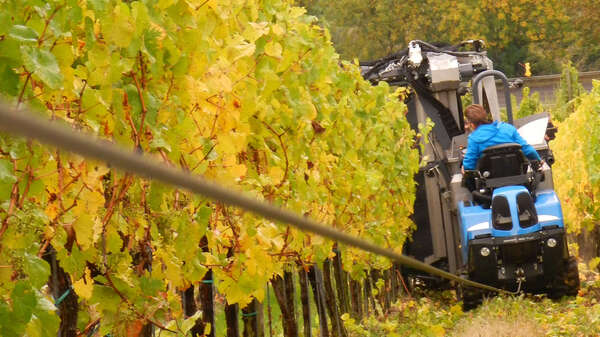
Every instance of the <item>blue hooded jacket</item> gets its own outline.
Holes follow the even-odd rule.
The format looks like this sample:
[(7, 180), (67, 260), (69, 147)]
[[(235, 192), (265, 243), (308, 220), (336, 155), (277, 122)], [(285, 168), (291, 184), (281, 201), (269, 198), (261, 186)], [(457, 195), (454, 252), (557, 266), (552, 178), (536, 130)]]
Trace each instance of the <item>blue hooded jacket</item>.
[(510, 124), (496, 121), (490, 124), (483, 124), (477, 127), (468, 137), (468, 141), (467, 150), (463, 160), (463, 166), (465, 170), (474, 170), (483, 150), (491, 146), (507, 143), (517, 143), (521, 145), (523, 153), (531, 160), (542, 160), (536, 150), (523, 139), (518, 132), (515, 127)]

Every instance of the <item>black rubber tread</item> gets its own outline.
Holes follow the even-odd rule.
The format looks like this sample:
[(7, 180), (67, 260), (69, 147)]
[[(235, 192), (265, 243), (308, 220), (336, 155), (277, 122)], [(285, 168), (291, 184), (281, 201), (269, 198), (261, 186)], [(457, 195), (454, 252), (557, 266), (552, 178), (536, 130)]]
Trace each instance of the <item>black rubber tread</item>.
[(549, 297), (555, 299), (559, 299), (564, 296), (577, 296), (580, 286), (580, 282), (577, 261), (574, 256), (570, 256), (567, 260), (564, 261), (564, 266), (563, 270), (559, 273), (553, 283), (549, 293)]
[(457, 298), (460, 302), (462, 299), (462, 308), (464, 312), (477, 308), (478, 306), (482, 304), (485, 292), (480, 289), (475, 288), (466, 286), (459, 284), (456, 289), (457, 294)]
[(463, 311), (468, 311), (476, 308), (481, 305), (483, 301), (484, 295), (482, 291), (475, 288), (465, 287), (463, 290)]

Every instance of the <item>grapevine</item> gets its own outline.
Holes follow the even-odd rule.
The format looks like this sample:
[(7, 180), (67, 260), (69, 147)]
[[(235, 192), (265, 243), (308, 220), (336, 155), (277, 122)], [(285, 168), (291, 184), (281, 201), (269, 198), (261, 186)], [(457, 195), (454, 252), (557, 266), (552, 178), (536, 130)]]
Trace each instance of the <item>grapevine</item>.
[(557, 160), (555, 172), (556, 188), (563, 204), (563, 211), (571, 232), (577, 234), (594, 230), (600, 218), (600, 204), (597, 199), (600, 195), (599, 154), (597, 145), (600, 140), (598, 110), (600, 106), (600, 88), (596, 82), (591, 92), (583, 94), (577, 98), (579, 103), (573, 112), (559, 126), (559, 132), (553, 144), (554, 152)]
[[(410, 226), (414, 190), (412, 179), (418, 164), (418, 154), (412, 147), (414, 135), (404, 117), (405, 107), (385, 83), (374, 87), (361, 78), (357, 65), (341, 60), (331, 45), (329, 33), (301, 8), (276, 0), (235, 2), (167, 0), (156, 1), (84, 0), (0, 0), (0, 95), (13, 106), (30, 106), (46, 117), (150, 155), (163, 162), (215, 180), (253, 196), (280, 205), (386, 247), (400, 249)], [(99, 334), (135, 335), (148, 323), (166, 334), (183, 335), (192, 328), (197, 317), (184, 315), (180, 292), (201, 281), (209, 269), (213, 272), (215, 286), (230, 304), (247, 305), (253, 298), (263, 302), (266, 283), (291, 264), (312, 265), (332, 256), (333, 243), (183, 191), (177, 190), (35, 142), (0, 135), (0, 336), (55, 336), (61, 322), (56, 310), (61, 295), (79, 310), (75, 330), (86, 333), (99, 322)], [(358, 280), (367, 269), (389, 265), (388, 261), (366, 257), (364, 253), (342, 247), (345, 268)], [(50, 276), (54, 259), (65, 274), (69, 292), (56, 292), (61, 287)]]

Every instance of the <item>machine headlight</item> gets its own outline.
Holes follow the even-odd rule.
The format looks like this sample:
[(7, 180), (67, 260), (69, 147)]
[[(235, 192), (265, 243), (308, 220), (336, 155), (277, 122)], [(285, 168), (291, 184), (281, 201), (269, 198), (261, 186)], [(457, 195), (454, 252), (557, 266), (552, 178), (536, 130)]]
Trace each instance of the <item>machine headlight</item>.
[(547, 243), (548, 247), (553, 248), (557, 246), (557, 240), (553, 238), (551, 238), (547, 240)]
[(486, 247), (483, 247), (482, 249), (481, 247), (480, 254), (485, 257), (489, 256), (490, 252), (490, 249)]

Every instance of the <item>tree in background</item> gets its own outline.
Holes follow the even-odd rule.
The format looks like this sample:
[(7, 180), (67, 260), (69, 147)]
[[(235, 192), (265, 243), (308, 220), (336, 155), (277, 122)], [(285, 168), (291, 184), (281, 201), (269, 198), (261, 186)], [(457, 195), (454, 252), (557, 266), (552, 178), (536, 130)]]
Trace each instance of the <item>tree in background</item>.
[(574, 66), (579, 70), (596, 69), (600, 68), (600, 44), (597, 42), (600, 41), (600, 27), (595, 23), (600, 14), (600, 2), (596, 1), (581, 0), (570, 1), (570, 5), (568, 9), (568, 14), (571, 19), (572, 30), (576, 33), (574, 43), (568, 46), (570, 58), (574, 62)]
[(333, 43), (342, 56), (348, 59), (357, 58), (364, 60), (382, 57), (406, 47), (407, 42), (413, 39), (431, 39), (432, 34), (425, 37), (421, 34), (436, 31), (430, 16), (436, 14), (435, 12), (426, 12), (422, 10), (436, 4), (437, 0), (424, 0), (425, 5), (418, 6), (410, 2), (402, 2), (390, 0), (374, 1), (346, 0), (335, 2), (319, 0), (300, 0), (299, 4), (306, 7), (311, 14), (318, 16), (322, 23), (331, 31)]
[(579, 47), (569, 48), (579, 37), (574, 28), (584, 24), (585, 19), (575, 14), (598, 5), (573, 4), (566, 10), (561, 2), (556, 0), (540, 1), (516, 0), (471, 0), (452, 2), (440, 0), (408, 1), (401, 2), (388, 0), (373, 1), (344, 0), (333, 2), (322, 0), (305, 0), (298, 3), (307, 7), (310, 13), (319, 17), (324, 25), (330, 28), (333, 42), (343, 58), (358, 58), (362, 60), (380, 58), (405, 47), (410, 40), (417, 39), (440, 43), (454, 44), (467, 39), (482, 39), (487, 42), (490, 58), (496, 62), (496, 68), (511, 76), (523, 75), (519, 63), (530, 62), (533, 74), (550, 73), (558, 71), (563, 60), (576, 52)]

